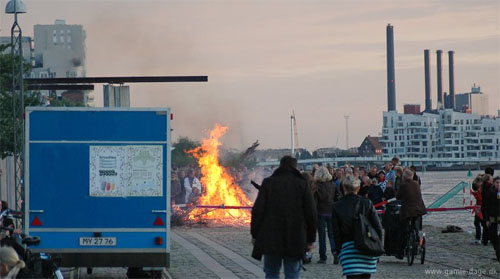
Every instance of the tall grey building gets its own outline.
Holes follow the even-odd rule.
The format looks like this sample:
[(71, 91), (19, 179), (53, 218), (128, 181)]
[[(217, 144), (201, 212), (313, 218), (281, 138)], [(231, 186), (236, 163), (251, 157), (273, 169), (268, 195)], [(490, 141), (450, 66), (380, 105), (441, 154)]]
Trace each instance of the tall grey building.
[(108, 85), (103, 85), (103, 93), (104, 107), (130, 107), (130, 87), (121, 85), (120, 86)]
[(479, 86), (477, 88), (474, 83), (470, 93), (456, 94), (456, 110), (460, 110), (468, 109), (472, 114), (483, 115), (488, 115), (489, 113), (488, 95), (484, 94), (481, 90)]
[[(63, 20), (56, 20), (54, 25), (34, 25), (34, 67), (31, 74), (33, 78), (52, 78), (75, 77), (86, 77), (85, 62), (85, 43), (86, 35), (85, 31), (81, 25), (69, 25)], [(92, 104), (94, 98), (87, 92), (81, 92), (82, 96), (82, 100), (84, 104)]]
[[(23, 57), (25, 61), (31, 65), (33, 65), (34, 60), (34, 56), (33, 58), (34, 53), (32, 41), (31, 37), (24, 37), (23, 35), (22, 40), (22, 45)], [(10, 45), (11, 43), (11, 39), (10, 35), (9, 37), (2, 36), (1, 38), (0, 36), (0, 45)], [(10, 46), (9, 46), (1, 53), (6, 54), (10, 54), (11, 50)]]

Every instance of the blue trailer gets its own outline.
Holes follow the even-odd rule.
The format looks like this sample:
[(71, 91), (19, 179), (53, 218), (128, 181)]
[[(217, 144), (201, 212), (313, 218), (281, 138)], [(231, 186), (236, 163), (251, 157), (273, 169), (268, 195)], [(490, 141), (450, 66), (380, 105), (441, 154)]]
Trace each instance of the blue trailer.
[(170, 255), (170, 138), (170, 108), (143, 109), (137, 108), (51, 108), (31, 107), (26, 110), (25, 199), (25, 229), (27, 234), (40, 237), (40, 245), (31, 247), (34, 252), (47, 252), (62, 257), (61, 267), (169, 267)]

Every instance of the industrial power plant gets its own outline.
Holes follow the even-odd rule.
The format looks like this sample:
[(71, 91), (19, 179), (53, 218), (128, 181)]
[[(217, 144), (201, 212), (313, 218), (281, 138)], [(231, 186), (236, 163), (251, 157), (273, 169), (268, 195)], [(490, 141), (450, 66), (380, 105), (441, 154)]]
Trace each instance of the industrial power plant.
[(398, 113), (396, 109), (396, 102), (394, 54), (394, 27), (389, 24), (387, 28), (387, 112), (383, 112), (383, 124), (381, 141), (383, 156), (397, 156), (402, 158), (435, 159), (448, 159), (440, 162), (443, 167), (463, 163), (463, 159), (480, 158), (500, 158), (500, 116), (491, 118), (488, 114), (488, 100), (487, 95), (482, 93), (479, 87), (473, 86), (470, 93), (455, 94), (454, 57), (455, 52), (452, 50), (448, 51), (449, 92), (443, 95), (442, 64), (442, 50), (437, 50), (437, 106), (433, 108), (432, 103), (430, 49), (424, 49), (425, 93), (425, 108), (422, 112), (419, 105), (408, 104), (404, 105), (404, 113)]

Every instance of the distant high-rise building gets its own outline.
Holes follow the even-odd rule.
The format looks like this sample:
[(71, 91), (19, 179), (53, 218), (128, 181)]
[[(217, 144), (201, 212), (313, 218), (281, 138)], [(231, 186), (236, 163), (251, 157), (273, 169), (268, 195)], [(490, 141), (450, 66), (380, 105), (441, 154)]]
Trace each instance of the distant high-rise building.
[[(31, 65), (33, 65), (34, 57), (32, 41), (31, 37), (24, 37), (23, 35), (22, 40), (22, 47), (23, 57), (25, 61)], [(0, 37), (0, 45), (10, 45), (11, 43), (11, 38), (10, 36), (8, 37)], [(1, 53), (6, 54), (10, 54), (11, 50), (10, 46), (9, 46)]]
[(465, 111), (469, 109), (472, 114), (483, 115), (489, 115), (489, 104), (488, 95), (481, 92), (480, 87), (476, 87), (475, 85), (471, 88), (471, 92), (459, 94), (456, 94), (456, 110)]
[(130, 107), (130, 87), (121, 85), (122, 86), (104, 85), (103, 89), (103, 93), (104, 107)]
[[(81, 25), (69, 25), (63, 20), (56, 20), (54, 25), (34, 25), (34, 55), (35, 61), (31, 76), (33, 78), (53, 78), (76, 77), (86, 77), (85, 64), (85, 43), (86, 35), (85, 31)], [(83, 96), (84, 103), (88, 104), (93, 102), (93, 98), (88, 92), (80, 91)], [(57, 96), (61, 95), (59, 91)]]
[(34, 25), (34, 37), (35, 67), (49, 69), (52, 77), (85, 77), (85, 42), (86, 34), (81, 25), (67, 25), (64, 20), (56, 20), (54, 25)]

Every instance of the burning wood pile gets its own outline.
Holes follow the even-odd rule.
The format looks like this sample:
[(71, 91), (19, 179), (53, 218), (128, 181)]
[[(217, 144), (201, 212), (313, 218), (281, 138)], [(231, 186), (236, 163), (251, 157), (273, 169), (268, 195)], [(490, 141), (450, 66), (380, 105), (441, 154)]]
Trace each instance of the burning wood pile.
[(234, 226), (244, 226), (249, 224), (251, 219), (251, 214), (250, 209), (253, 203), (249, 199), (240, 186), (235, 183), (235, 180), (224, 167), (220, 165), (218, 156), (220, 143), (219, 138), (227, 132), (228, 128), (217, 124), (210, 134), (208, 138), (202, 140), (202, 145), (199, 147), (187, 152), (197, 159), (202, 174), (201, 183), (203, 186), (203, 192), (196, 205), (187, 205), (185, 210), (178, 207), (174, 209), (174, 215), (177, 214), (177, 218), (182, 218), (185, 224), (203, 224), (221, 226), (229, 225)]

